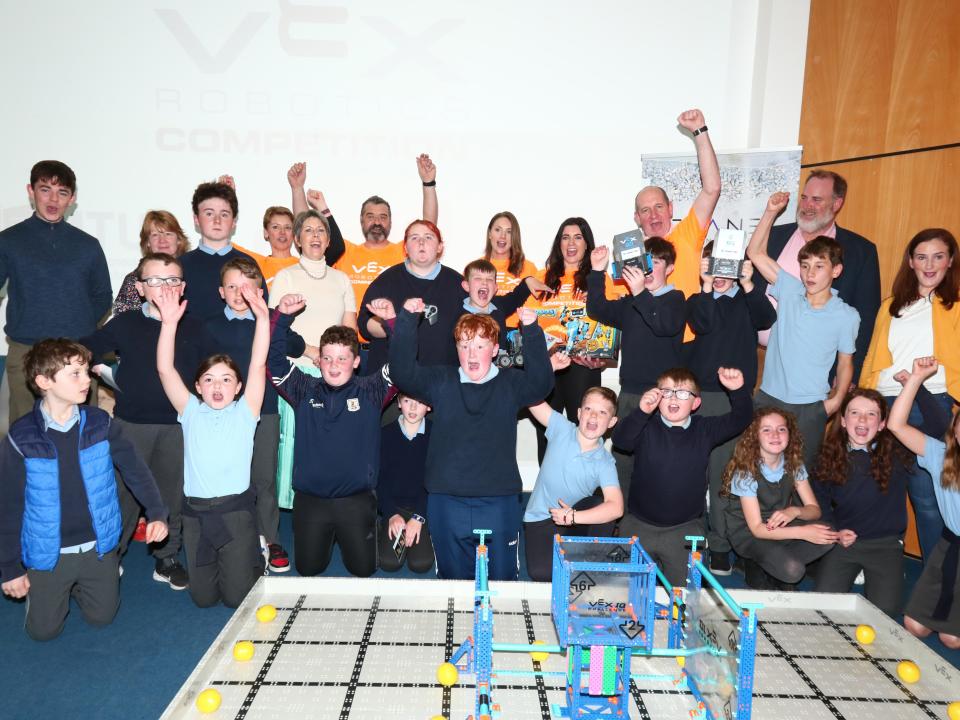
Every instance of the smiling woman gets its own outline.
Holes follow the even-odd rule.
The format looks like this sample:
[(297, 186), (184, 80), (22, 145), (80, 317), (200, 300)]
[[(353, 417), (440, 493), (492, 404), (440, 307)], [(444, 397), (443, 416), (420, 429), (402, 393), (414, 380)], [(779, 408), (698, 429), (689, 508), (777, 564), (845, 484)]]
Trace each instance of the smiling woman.
[[(153, 253), (163, 253), (178, 258), (189, 249), (189, 243), (185, 234), (174, 215), (166, 210), (150, 210), (145, 214), (140, 233), (140, 249), (143, 256)], [(140, 309), (143, 300), (136, 287), (136, 270), (127, 274), (114, 301), (112, 315), (116, 315), (134, 309)]]

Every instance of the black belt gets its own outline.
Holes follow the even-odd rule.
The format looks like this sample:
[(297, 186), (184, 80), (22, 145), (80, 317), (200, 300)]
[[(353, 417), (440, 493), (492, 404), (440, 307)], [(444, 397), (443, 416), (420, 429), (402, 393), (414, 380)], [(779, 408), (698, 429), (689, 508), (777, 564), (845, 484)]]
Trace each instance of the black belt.
[(948, 618), (954, 599), (954, 589), (960, 564), (960, 537), (944, 526), (942, 537), (949, 543), (942, 567), (941, 592), (932, 615), (933, 620), (943, 621)]

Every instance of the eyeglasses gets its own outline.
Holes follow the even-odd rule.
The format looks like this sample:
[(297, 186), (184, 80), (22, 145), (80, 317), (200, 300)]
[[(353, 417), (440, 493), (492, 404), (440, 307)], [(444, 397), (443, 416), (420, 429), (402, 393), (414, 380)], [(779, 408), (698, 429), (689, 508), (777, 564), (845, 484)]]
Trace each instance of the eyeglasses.
[(679, 400), (686, 400), (697, 396), (696, 392), (685, 389), (663, 388), (659, 388), (663, 398), (669, 399), (670, 398), (675, 397)]
[(180, 286), (183, 282), (183, 278), (174, 276), (170, 277), (150, 276), (139, 280), (150, 287), (159, 287), (163, 285), (174, 287)]

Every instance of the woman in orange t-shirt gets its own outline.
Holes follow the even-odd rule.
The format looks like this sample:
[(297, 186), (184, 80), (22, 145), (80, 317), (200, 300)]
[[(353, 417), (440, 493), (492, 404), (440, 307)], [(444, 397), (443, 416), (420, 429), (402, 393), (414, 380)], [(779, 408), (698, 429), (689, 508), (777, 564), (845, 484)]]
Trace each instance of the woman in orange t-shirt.
[(497, 271), (498, 295), (503, 295), (512, 291), (524, 278), (537, 274), (536, 266), (526, 258), (522, 248), (520, 227), (515, 216), (510, 211), (502, 211), (493, 216), (488, 224), (484, 257), (493, 264)]
[[(558, 345), (561, 349), (565, 346), (567, 338), (566, 324), (572, 314), (586, 313), (586, 297), (587, 277), (591, 270), (590, 254), (595, 246), (592, 230), (585, 219), (572, 216), (563, 222), (557, 232), (543, 271), (537, 277), (554, 290), (553, 294), (540, 298), (531, 298), (526, 305), (538, 311), (538, 321), (547, 337), (548, 349)], [(575, 356), (570, 366), (556, 372), (554, 389), (546, 401), (559, 412), (563, 412), (575, 424), (583, 393), (589, 388), (600, 385), (603, 361)], [(541, 461), (547, 446), (542, 425), (537, 427), (539, 457)]]

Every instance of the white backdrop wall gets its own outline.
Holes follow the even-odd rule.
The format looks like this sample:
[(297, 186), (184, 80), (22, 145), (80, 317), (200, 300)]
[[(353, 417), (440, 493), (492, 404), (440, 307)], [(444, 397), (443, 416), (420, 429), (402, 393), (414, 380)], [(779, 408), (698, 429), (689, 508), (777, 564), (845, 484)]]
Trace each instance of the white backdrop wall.
[(437, 1), (178, 0), (21, 3), (3, 0), (0, 30), (4, 107), (1, 117), (0, 227), (14, 224), (31, 213), (24, 188), (33, 162), (52, 157), (69, 163), (78, 175), (77, 205), (69, 221), (99, 237), (107, 253), (115, 289), (138, 258), (137, 233), (147, 208), (171, 209), (196, 243), (189, 203), (195, 185), (225, 172), (236, 176), (240, 205), (237, 243), (262, 250), (261, 215), (266, 205), (290, 203), (285, 171), (294, 161), (308, 161), (308, 186), (322, 189), (347, 238), (357, 240), (360, 201), (376, 192), (393, 204), (395, 241), (407, 223), (420, 215), (421, 192), (413, 158), (428, 151), (437, 163), (441, 229), (447, 242), (445, 262), (458, 269), (482, 251), (486, 224), (494, 212), (507, 208), (519, 216), (527, 255), (541, 266), (560, 221), (571, 214), (587, 217), (600, 241), (632, 226), (632, 201), (641, 181), (640, 153), (692, 151), (692, 142), (676, 128), (676, 115), (690, 107), (702, 107), (718, 150), (797, 143), (809, 4), (808, 0), (695, 0), (674, 4), (651, 0), (490, 2)]

